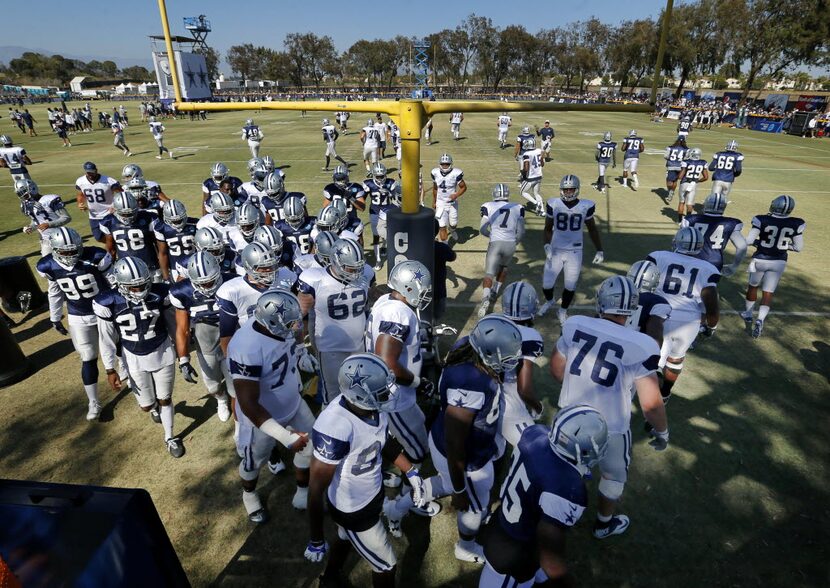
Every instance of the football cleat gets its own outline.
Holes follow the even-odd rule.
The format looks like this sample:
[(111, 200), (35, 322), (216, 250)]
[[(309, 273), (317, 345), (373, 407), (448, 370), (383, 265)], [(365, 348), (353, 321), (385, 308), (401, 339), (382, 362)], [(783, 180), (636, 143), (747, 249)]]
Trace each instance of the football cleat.
[(557, 312), (557, 317), (559, 321), (561, 326), (564, 327), (564, 325), (568, 317), (567, 310), (563, 308), (560, 308)]
[(217, 416), (221, 422), (226, 422), (230, 419), (231, 413), (228, 398), (222, 400), (218, 400), (217, 405)]
[(593, 529), (593, 536), (598, 539), (603, 539), (614, 535), (618, 535), (624, 533), (630, 525), (630, 521), (628, 517), (624, 515), (615, 515), (606, 523), (600, 523), (598, 520)]
[(429, 501), (422, 507), (412, 506), (409, 511), (413, 514), (423, 517), (433, 518), (443, 510), (441, 504), (435, 501)]
[(747, 310), (749, 311), (744, 311), (739, 313), (739, 315), (744, 321), (747, 327), (751, 326), (753, 322), (753, 314), (752, 310)]
[(402, 537), (401, 518), (397, 518), (395, 511), (397, 500), (384, 499), (382, 511), (387, 521), (387, 526), (390, 534), (394, 537), (398, 538)]
[(52, 322), (52, 326), (55, 331), (64, 336), (68, 336), (69, 334), (67, 330), (60, 321), (56, 321), (58, 322)]
[(474, 541), (468, 541), (460, 540), (455, 544), (454, 553), (457, 560), (480, 564), (485, 564), (485, 558), (482, 546)]
[(278, 457), (276, 461), (272, 462), (269, 458), (268, 465), (268, 469), (273, 475), (277, 475), (282, 472), (286, 470), (286, 467), (283, 461)]
[(537, 315), (537, 316), (542, 317), (551, 309), (554, 305), (555, 304), (553, 300), (549, 300), (551, 301), (546, 301), (539, 309)]
[(173, 437), (166, 440), (165, 442), (169, 453), (175, 458), (181, 458), (185, 453), (185, 449), (184, 445), (181, 440), (177, 437)]
[(751, 334), (753, 339), (759, 338), (763, 331), (764, 323), (762, 320), (756, 320)]
[(487, 315), (489, 308), (490, 299), (488, 298), (481, 301), (478, 306), (477, 313), (477, 317), (480, 319)]
[(292, 505), (294, 509), (301, 510), (306, 510), (308, 502), (308, 487), (297, 487), (296, 491), (292, 499)]
[(89, 402), (88, 408), (88, 412), (86, 416), (86, 421), (94, 421), (98, 419), (101, 411), (101, 405), (97, 400), (93, 400)]
[(161, 419), (158, 407), (156, 404), (149, 412), (150, 415), (153, 422), (157, 424), (161, 424)]

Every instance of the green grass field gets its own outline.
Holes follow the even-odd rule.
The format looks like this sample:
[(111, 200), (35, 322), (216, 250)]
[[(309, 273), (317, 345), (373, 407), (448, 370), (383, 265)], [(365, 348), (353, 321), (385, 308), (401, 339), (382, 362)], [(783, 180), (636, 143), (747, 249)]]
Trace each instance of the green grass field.
[[(634, 461), (621, 508), (633, 521), (626, 535), (599, 542), (590, 536), (593, 507), (571, 534), (568, 550), (573, 571), (583, 586), (657, 587), (820, 586), (830, 585), (830, 451), (825, 427), (830, 415), (830, 311), (825, 253), (830, 249), (825, 202), (830, 195), (830, 142), (722, 128), (693, 132), (688, 145), (702, 148), (705, 159), (735, 137), (747, 159), (727, 212), (748, 224), (753, 215), (765, 212), (772, 197), (785, 192), (797, 199), (795, 214), (808, 220), (805, 251), (791, 256), (762, 339), (751, 340), (735, 310), (743, 310), (744, 270), (721, 284), (722, 321), (716, 336), (692, 351), (668, 409), (672, 446), (660, 455), (650, 449), (634, 417)], [(3, 390), (0, 406), (0, 477), (148, 489), (193, 586), (311, 586), (322, 568), (305, 562), (302, 553), (308, 536), (306, 518), (289, 507), (294, 485), (290, 475), (261, 474), (260, 489), (274, 518), (259, 529), (248, 523), (241, 501), (231, 423), (220, 423), (201, 383), (193, 386), (178, 379), (175, 390), (176, 426), (187, 446), (187, 456), (175, 461), (166, 452), (159, 429), (126, 393), (109, 392), (101, 378), (102, 423), (85, 422), (86, 402), (71, 342), (49, 329), (47, 312), (17, 319), (16, 336), (37, 369), (27, 380)], [(574, 172), (582, 178), (582, 197), (595, 200), (606, 254), (605, 265), (584, 267), (575, 304), (589, 313), (597, 284), (654, 250), (668, 248), (676, 226), (674, 215), (653, 190), (665, 186), (661, 150), (673, 139), (674, 123), (652, 124), (646, 115), (553, 113), (550, 117), (556, 132), (553, 161), (545, 167), (544, 196), (555, 196), (560, 176)], [(435, 120), (434, 144), (421, 150), (426, 174), (445, 150), (464, 171), (469, 188), (461, 204), (459, 258), (450, 271), (450, 300), (446, 321), (463, 330), (471, 327), (473, 306), (479, 299), (486, 240), (477, 234), (479, 208), (496, 182), (507, 182), (516, 194), (516, 165), (510, 151), (497, 149), (495, 115), (468, 115), (462, 127), (463, 141), (451, 141), (448, 122)], [(144, 173), (196, 213), (203, 181), (214, 161), (224, 161), (235, 175), (244, 177), (249, 151), (237, 133), (248, 113), (211, 114), (207, 122), (168, 121), (165, 143), (176, 150), (178, 160), (154, 160), (155, 145), (134, 104), (128, 104), (131, 121), (125, 137)], [(63, 148), (46, 124), (45, 107), (33, 108), (42, 135), (29, 140), (0, 119), (0, 129), (22, 143), (36, 163), (29, 169), (43, 192), (64, 195), (76, 229), (89, 239), (89, 225), (75, 205), (73, 187), (85, 160), (95, 161), (102, 172), (118, 177), (127, 160), (113, 146), (108, 130), (72, 136), (73, 148)], [(477, 586), (479, 567), (454, 560), (455, 518), (448, 508), (432, 521), (411, 517), (404, 522), (405, 539), (395, 541), (402, 586)], [(323, 149), (317, 116), (270, 112), (253, 115), (266, 133), (261, 154), (270, 154), (286, 171), (288, 188), (308, 193), (312, 214), (330, 176), (321, 170)], [(619, 140), (633, 127), (646, 139), (647, 151), (640, 163), (640, 188), (636, 193), (614, 182), (607, 197), (589, 188), (596, 175), (594, 144), (607, 129)], [(39, 257), (36, 237), (19, 232), (24, 223), (6, 171), (0, 171), (0, 256), (26, 255), (33, 266)], [(508, 279), (526, 278), (541, 292), (543, 220), (530, 216), (526, 238)], [(553, 408), (559, 390), (544, 368), (536, 371), (536, 386)], [(550, 352), (560, 331), (554, 313), (536, 322)], [(340, 139), (338, 152), (352, 162), (361, 156), (356, 133)], [(369, 566), (355, 558), (350, 562), (353, 585), (369, 585)], [(544, 114), (516, 114), (513, 129), (543, 121)], [(350, 124), (355, 130), (366, 116), (353, 116)]]

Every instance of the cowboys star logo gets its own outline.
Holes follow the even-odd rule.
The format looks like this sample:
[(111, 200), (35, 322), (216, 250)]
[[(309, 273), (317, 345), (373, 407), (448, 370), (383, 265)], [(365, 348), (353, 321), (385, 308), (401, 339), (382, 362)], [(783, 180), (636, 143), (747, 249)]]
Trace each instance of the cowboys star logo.
[(353, 374), (346, 374), (350, 381), (349, 388), (358, 388), (362, 389), (364, 387), (364, 383), (368, 378), (368, 376), (362, 375), (360, 372), (360, 365), (355, 370)]

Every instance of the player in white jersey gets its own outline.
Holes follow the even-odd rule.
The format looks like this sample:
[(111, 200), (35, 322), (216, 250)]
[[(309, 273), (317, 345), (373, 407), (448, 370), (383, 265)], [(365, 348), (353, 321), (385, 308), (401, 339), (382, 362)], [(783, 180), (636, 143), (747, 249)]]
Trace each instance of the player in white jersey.
[(114, 193), (122, 191), (122, 187), (117, 180), (99, 173), (96, 166), (93, 162), (88, 161), (83, 164), (85, 174), (76, 180), (75, 187), (77, 193), (76, 200), (80, 210), (89, 212), (89, 221), (93, 236), (99, 242), (104, 242), (104, 234), (100, 228), (100, 222), (110, 211), (113, 201)]
[(461, 124), (464, 119), (464, 114), (459, 112), (455, 112), (450, 115), (451, 130), (454, 140), (458, 141), (460, 138), (460, 132)]
[(257, 524), (267, 522), (268, 514), (256, 491), (260, 469), (278, 442), (293, 453), (297, 488), (292, 499), (292, 507), (304, 511), (307, 506), (311, 448), (309, 437), (314, 421), (312, 413), (300, 396), (301, 386), (298, 370), (314, 372), (317, 362), (295, 338), (302, 320), (299, 303), (294, 295), (285, 290), (275, 290), (262, 295), (257, 301), (253, 317), (235, 333), (228, 347), (229, 364), (237, 400), (235, 410), (239, 423), (237, 449), (242, 458), (238, 469), (243, 489), (242, 500), (249, 520)]
[(628, 277), (615, 276), (605, 280), (597, 291), (597, 317), (575, 316), (567, 320), (550, 360), (550, 372), (562, 385), (558, 403), (561, 408), (583, 404), (593, 407), (604, 417), (608, 428), (608, 450), (598, 463), (602, 476), (598, 486), (598, 511), (593, 536), (600, 539), (625, 532), (629, 524), (628, 516), (615, 514), (616, 504), (622, 495), (627, 478), (631, 454), (631, 436), (630, 427), (632, 388), (636, 391), (645, 418), (652, 427), (652, 445), (658, 452), (667, 448), (669, 437), (665, 407), (661, 399), (656, 372), (659, 361), (659, 347), (652, 337), (625, 327), (626, 320), (637, 308), (639, 292)]
[(241, 253), (253, 240), (254, 234), (261, 224), (263, 215), (257, 207), (245, 201), (236, 213), (235, 224), (228, 229), (227, 234), (227, 240), (231, 250), (236, 254), (237, 263), (236, 270), (239, 275), (244, 275), (245, 271), (241, 262)]
[(560, 198), (552, 198), (547, 201), (544, 235), (544, 246), (546, 258), (543, 274), (543, 293), (546, 301), (538, 312), (539, 316), (544, 316), (554, 305), (553, 291), (555, 283), (560, 273), (564, 272), (564, 286), (561, 306), (558, 312), (558, 319), (563, 325), (567, 317), (567, 311), (573, 299), (581, 269), (583, 250), (583, 226), (587, 228), (590, 237), (597, 251), (592, 261), (596, 265), (605, 261), (599, 234), (594, 220), (595, 204), (592, 200), (579, 199), (580, 183), (578, 176), (568, 174), (560, 182)]
[(31, 179), (26, 166), (33, 164), (23, 147), (14, 146), (13, 141), (9, 135), (2, 135), (0, 138), (0, 144), (3, 144), (0, 148), (0, 167), (4, 167), (8, 168), (11, 174), (13, 182), (20, 179)]
[(536, 138), (530, 137), (523, 141), (523, 152), (521, 156), (520, 188), (522, 196), (530, 202), (535, 207), (535, 211), (538, 216), (544, 216), (545, 209), (540, 189), (545, 161), (542, 150), (536, 146)]
[[(341, 585), (340, 573), (352, 546), (372, 568), (372, 586), (395, 586), (396, 559), (386, 531), (380, 519), (384, 496), (381, 469), (384, 458), (405, 472), (412, 488), (413, 502), (418, 505), (423, 504), (423, 482), (418, 471), (408, 460), (393, 437), (388, 437), (386, 413), (393, 409), (396, 399), (394, 376), (379, 357), (369, 353), (360, 353), (347, 358), (338, 370), (338, 388), (341, 393), (320, 414), (313, 427), (312, 436), (313, 453), (308, 501), (310, 532), (310, 540), (303, 555), (310, 561), (318, 564), (329, 553), (327, 565), (321, 579), (321, 585)], [(337, 534), (329, 549), (324, 533), (324, 513), (326, 509), (337, 526)]]
[(229, 243), (228, 232), (236, 223), (235, 217), (236, 217), (233, 201), (229, 195), (219, 191), (214, 191), (208, 200), (209, 206), (212, 211), (199, 219), (197, 223), (197, 229), (208, 227), (216, 228), (222, 234), (224, 242)]
[(361, 129), (360, 136), (360, 140), (363, 146), (363, 160), (367, 173), (366, 178), (371, 177), (371, 165), (377, 161), (379, 143), (380, 145), (380, 132), (374, 127), (374, 122), (370, 117), (367, 121), (366, 126)]
[(431, 145), (431, 139), (433, 128), (433, 118), (431, 115), (427, 120), (424, 129), (425, 135), (426, 145)]
[(300, 304), (304, 315), (313, 323), (313, 341), (320, 360), (324, 405), (330, 403), (336, 394), (338, 370), (345, 358), (364, 349), (364, 335), (366, 323), (366, 304), (370, 285), (374, 282), (374, 272), (365, 262), (362, 249), (354, 240), (337, 239), (330, 254), (330, 265), (324, 269), (312, 269), (304, 271), (300, 274), (298, 283)]
[[(403, 447), (408, 458), (418, 467), (423, 462), (428, 452), (427, 434), (424, 415), (416, 402), (417, 393), (430, 394), (434, 385), (429, 379), (421, 378), (422, 361), (419, 312), (431, 302), (431, 278), (429, 270), (419, 261), (407, 260), (396, 264), (389, 273), (388, 284), (392, 292), (382, 296), (373, 305), (366, 325), (365, 348), (379, 356), (394, 375), (397, 386), (397, 400), (394, 412), (389, 412), (390, 430)], [(398, 485), (387, 481), (387, 485)]]
[(509, 187), (505, 184), (497, 184), (492, 191), (493, 200), (482, 205), (480, 211), (481, 216), (480, 227), (481, 234), (489, 239), (485, 262), (485, 275), (483, 279), (482, 299), (478, 308), (478, 317), (482, 318), (488, 313), (492, 290), (496, 297), (506, 278), (507, 269), (513, 258), (517, 245), (523, 238), (525, 231), (524, 207), (517, 203), (509, 203)]
[(329, 171), (329, 166), (331, 158), (333, 157), (347, 167), (348, 167), (348, 163), (336, 153), (336, 142), (339, 136), (338, 132), (334, 125), (327, 118), (322, 120), (322, 125), (321, 130), (323, 139), (326, 145), (325, 158), (325, 166), (321, 169), (324, 171)]
[(158, 154), (155, 159), (162, 159), (162, 153), (167, 152), (170, 159), (175, 159), (173, 152), (163, 145), (165, 128), (161, 122), (156, 121), (155, 117), (151, 116), (149, 119), (149, 127), (158, 148)]
[(374, 128), (378, 133), (378, 147), (377, 160), (379, 161), (385, 158), (385, 152), (388, 136), (388, 129), (386, 125), (382, 120), (382, 116), (378, 113), (377, 118), (374, 124)]
[(113, 135), (113, 145), (118, 149), (126, 156), (132, 156), (132, 154), (125, 142), (124, 131), (125, 123), (114, 121), (111, 125), (111, 131)]
[(512, 118), (504, 111), (498, 118), (497, 124), (498, 130), (498, 140), (500, 145), (500, 149), (504, 149), (508, 145), (507, 140), (507, 136), (509, 128), (512, 124)]
[[(673, 386), (681, 373), (686, 353), (699, 333), (708, 337), (713, 336), (719, 320), (719, 307), (717, 286), (721, 274), (714, 265), (697, 257), (703, 247), (704, 236), (694, 227), (683, 227), (677, 231), (672, 244), (672, 251), (654, 251), (646, 259), (656, 264), (661, 276), (661, 285), (655, 292), (664, 297), (671, 307), (671, 314), (664, 324), (664, 336), (660, 361), (664, 377), (660, 389), (664, 402), (668, 401)], [(700, 316), (702, 307), (706, 316)]]
[(529, 283), (521, 281), (509, 284), (505, 289), (502, 298), (502, 314), (514, 323), (520, 333), (522, 341), (521, 352), (522, 358), (518, 367), (505, 372), (503, 383), (505, 402), (501, 432), (504, 440), (515, 448), (524, 430), (534, 424), (535, 419), (542, 415), (543, 407), (541, 403), (536, 397), (533, 384), (533, 368), (541, 361), (544, 351), (543, 337), (533, 326), (533, 321), (538, 309), (538, 297), (536, 291)]
[(453, 158), (447, 153), (440, 155), (438, 167), (434, 168), (431, 173), (433, 181), (433, 207), (435, 211), (435, 217), (439, 223), (439, 240), (446, 243), (450, 237), (457, 238), (458, 210), (458, 199), (465, 193), (467, 189), (462, 170), (453, 167)]

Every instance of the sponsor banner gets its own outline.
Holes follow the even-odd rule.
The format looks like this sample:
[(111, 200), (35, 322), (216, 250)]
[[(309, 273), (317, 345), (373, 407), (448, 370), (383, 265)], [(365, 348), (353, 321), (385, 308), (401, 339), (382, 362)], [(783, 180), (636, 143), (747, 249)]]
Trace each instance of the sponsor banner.
[(788, 94), (768, 94), (764, 101), (764, 106), (766, 109), (777, 108), (775, 107), (785, 110), (787, 106), (788, 100)]
[(796, 103), (795, 107), (797, 110), (811, 112), (823, 112), (827, 103), (827, 96), (800, 95)]
[[(209, 99), (212, 95), (211, 86), (204, 56), (196, 54), (176, 51), (174, 53), (183, 99), (189, 100)], [(153, 52), (154, 65), (159, 86), (159, 96), (161, 100), (173, 100), (175, 96), (169, 62), (166, 52)]]

